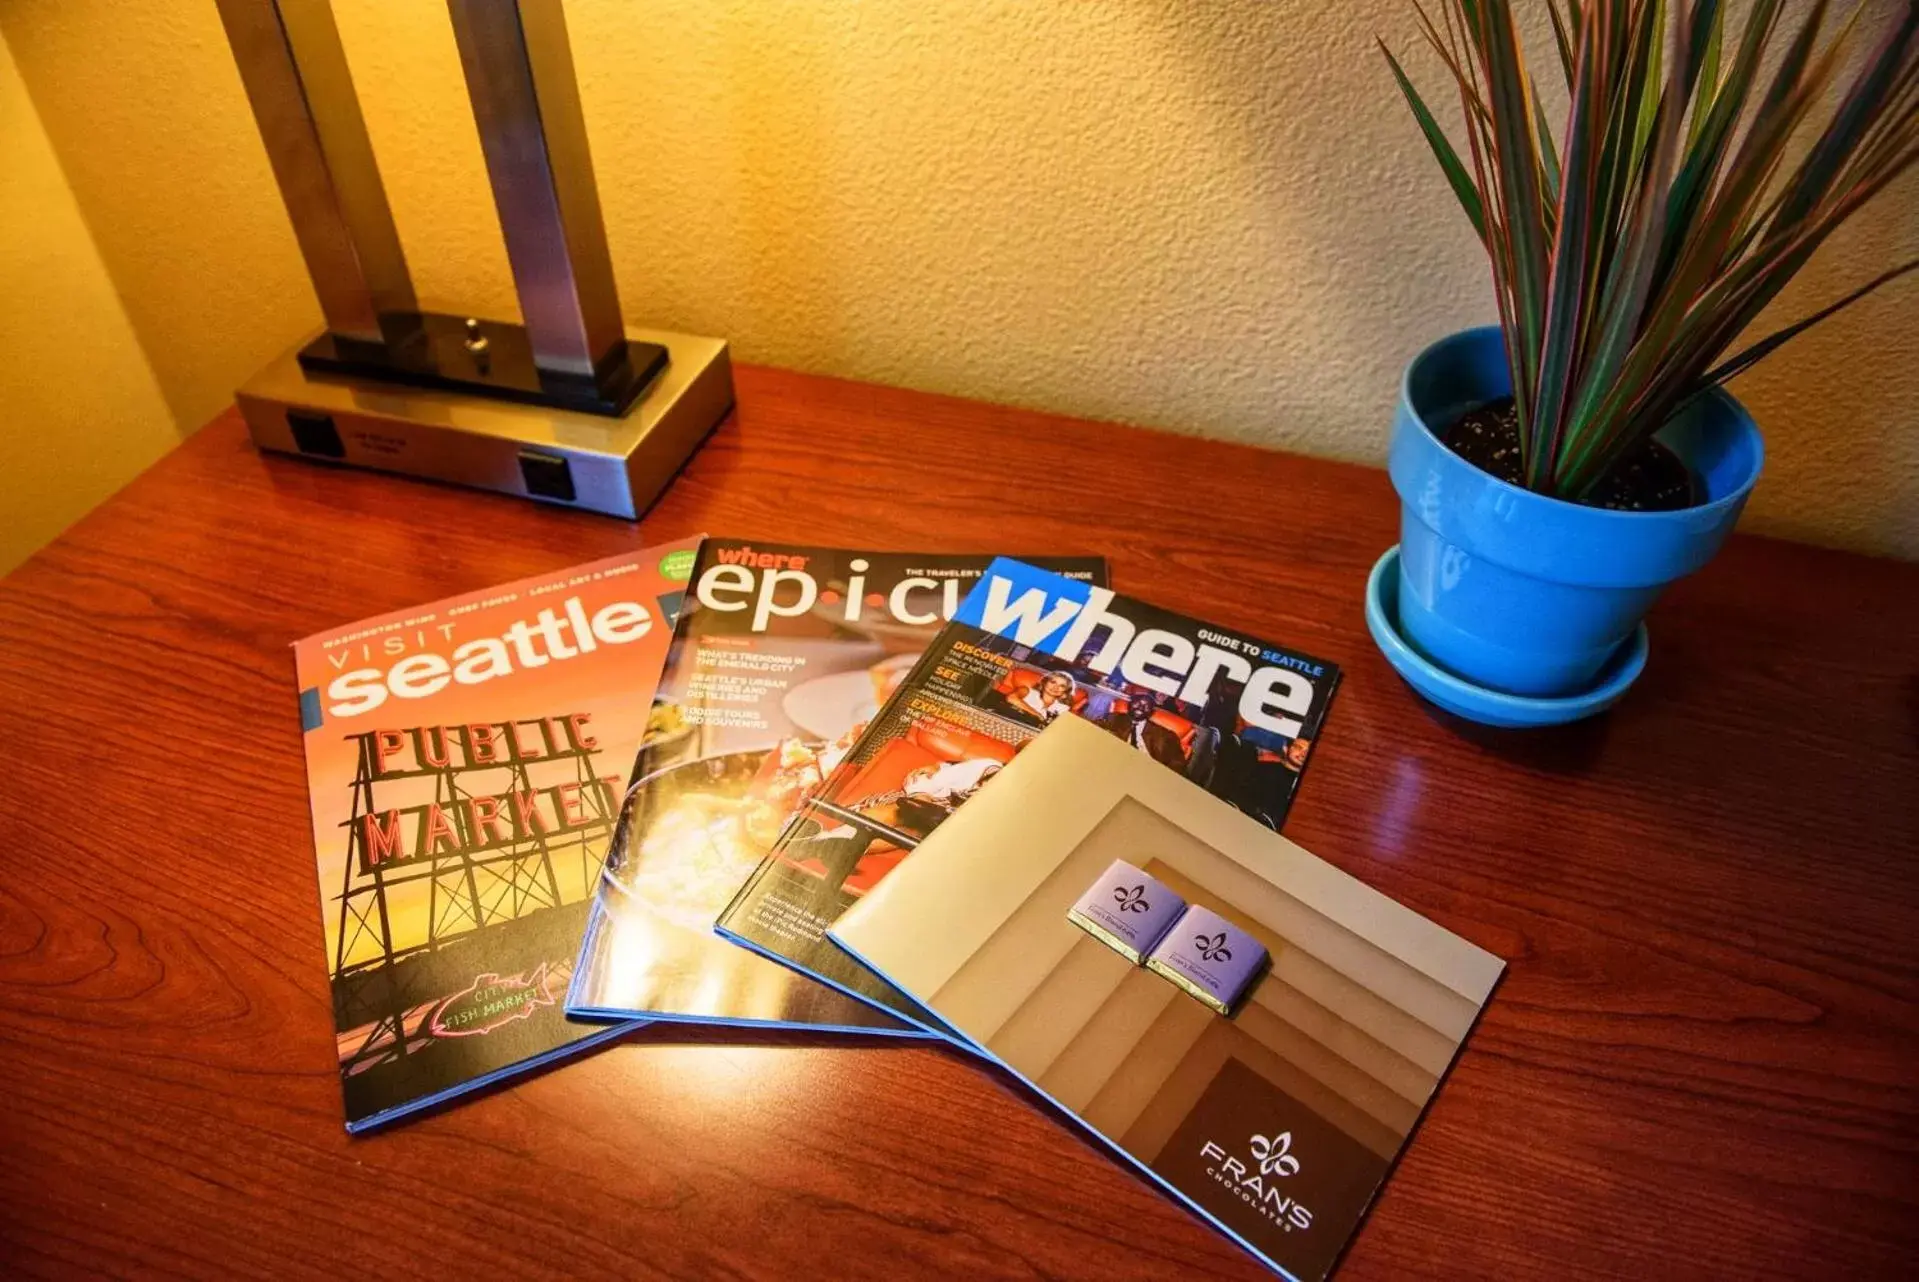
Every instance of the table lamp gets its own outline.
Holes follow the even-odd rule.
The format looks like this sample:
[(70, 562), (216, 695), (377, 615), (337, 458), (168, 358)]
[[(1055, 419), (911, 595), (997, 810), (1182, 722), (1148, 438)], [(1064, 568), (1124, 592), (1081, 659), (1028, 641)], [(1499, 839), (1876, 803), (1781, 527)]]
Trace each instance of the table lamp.
[(323, 314), (325, 329), (269, 365), (239, 390), (237, 401), (257, 448), (345, 465), (436, 479), (631, 518), (644, 511), (733, 404), (729, 351), (721, 339), (623, 327), (560, 0), (449, 0), (448, 4), (524, 324), (420, 309), (328, 0), (217, 0), (222, 20)]

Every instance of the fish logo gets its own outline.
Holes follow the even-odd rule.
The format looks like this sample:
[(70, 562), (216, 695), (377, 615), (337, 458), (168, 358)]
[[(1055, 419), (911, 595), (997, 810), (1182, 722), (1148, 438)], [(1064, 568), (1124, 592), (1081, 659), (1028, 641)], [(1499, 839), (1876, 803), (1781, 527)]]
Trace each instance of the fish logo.
[(1145, 912), (1150, 910), (1150, 905), (1144, 898), (1144, 885), (1129, 888), (1125, 887), (1116, 888), (1113, 893), (1121, 912)]
[(433, 1013), (429, 1021), (429, 1032), (434, 1038), (485, 1035), (505, 1025), (531, 1017), (539, 1008), (558, 1005), (547, 963), (542, 961), (533, 971), (504, 978), (493, 972), (482, 973), (466, 988), (446, 998)]
[(1231, 960), (1232, 954), (1228, 946), (1226, 933), (1222, 931), (1212, 936), (1201, 934), (1194, 937), (1194, 946), (1202, 960), (1211, 961), (1226, 962)]

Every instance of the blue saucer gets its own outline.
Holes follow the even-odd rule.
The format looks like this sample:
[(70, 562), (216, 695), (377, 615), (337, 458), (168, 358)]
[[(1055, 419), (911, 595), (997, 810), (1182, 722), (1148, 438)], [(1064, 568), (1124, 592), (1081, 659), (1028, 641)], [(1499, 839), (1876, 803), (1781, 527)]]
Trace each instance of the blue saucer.
[(1398, 673), (1423, 697), (1452, 713), (1481, 724), (1505, 728), (1536, 727), (1563, 724), (1594, 715), (1614, 704), (1640, 675), (1649, 651), (1649, 633), (1642, 622), (1601, 670), (1595, 687), (1578, 695), (1547, 698), (1516, 695), (1470, 683), (1435, 664), (1416, 651), (1399, 632), (1397, 612), (1399, 549), (1396, 545), (1385, 552), (1372, 569), (1367, 585), (1366, 618), (1373, 639)]

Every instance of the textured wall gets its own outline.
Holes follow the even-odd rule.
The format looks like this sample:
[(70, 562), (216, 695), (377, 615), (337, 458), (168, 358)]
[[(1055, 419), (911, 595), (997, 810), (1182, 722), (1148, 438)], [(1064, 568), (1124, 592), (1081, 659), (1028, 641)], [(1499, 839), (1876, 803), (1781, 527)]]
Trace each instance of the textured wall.
[(173, 422), (21, 81), (5, 39), (0, 39), (0, 301), (0, 507), (0, 573), (5, 573), (81, 514), (178, 443)]
[[(742, 358), (1345, 457), (1380, 460), (1398, 372), (1430, 338), (1492, 317), (1485, 266), (1370, 43), (1378, 32), (1409, 48), (1414, 24), (1402, 0), (1317, 5), (1271, 0), (882, 0), (820, 4), (738, 0), (569, 0), (567, 11), (625, 309), (633, 321), (728, 335)], [(0, 15), (171, 406), (189, 424), (217, 410), (236, 381), (318, 319), (210, 2), (11, 0)], [(1919, 558), (1919, 283), (1907, 280), (1782, 353), (1737, 386), (1767, 429), (1770, 458), (1747, 527)], [(433, 0), (334, 0), (418, 283), (428, 303), (510, 315), (514, 304), (444, 8)], [(1919, 253), (1919, 176), (1909, 176), (1821, 257), (1792, 300), (1803, 309), (1900, 255)]]

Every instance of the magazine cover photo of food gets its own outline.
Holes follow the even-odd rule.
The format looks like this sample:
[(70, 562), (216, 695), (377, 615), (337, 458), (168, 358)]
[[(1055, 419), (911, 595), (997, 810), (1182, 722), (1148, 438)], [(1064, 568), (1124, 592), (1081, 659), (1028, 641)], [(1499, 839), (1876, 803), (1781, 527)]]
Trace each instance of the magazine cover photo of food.
[[(922, 1036), (925, 1031), (714, 935), (714, 921), (805, 800), (833, 771), (865, 725), (917, 663), (921, 651), (994, 557), (987, 555), (877, 553), (708, 539), (703, 545), (663, 673), (645, 742), (636, 758), (566, 1003), (569, 1014), (603, 1018), (652, 1017), (696, 1022), (777, 1025)], [(1044, 563), (1092, 582), (1104, 582), (1104, 563), (1096, 558), (1065, 558)]]
[[(1040, 614), (975, 619), (994, 631), (959, 618), (947, 625), (829, 779), (811, 796), (719, 920), (720, 933), (933, 1031), (946, 1031), (914, 1003), (829, 942), (825, 932), (844, 911), (870, 891), (951, 813), (988, 783), (1022, 746), (1058, 718), (1083, 718), (1274, 831), (1284, 819), (1339, 679), (1336, 665), (1022, 564), (1021, 591), (1046, 590), (1049, 617), (1068, 606), (1088, 612), (1082, 638), (1063, 628), (1054, 636), (1075, 641), (1057, 652), (1026, 627)], [(1187, 662), (1176, 678), (1167, 663), (1182, 654)], [(1272, 712), (1284, 701), (1292, 713)]]

